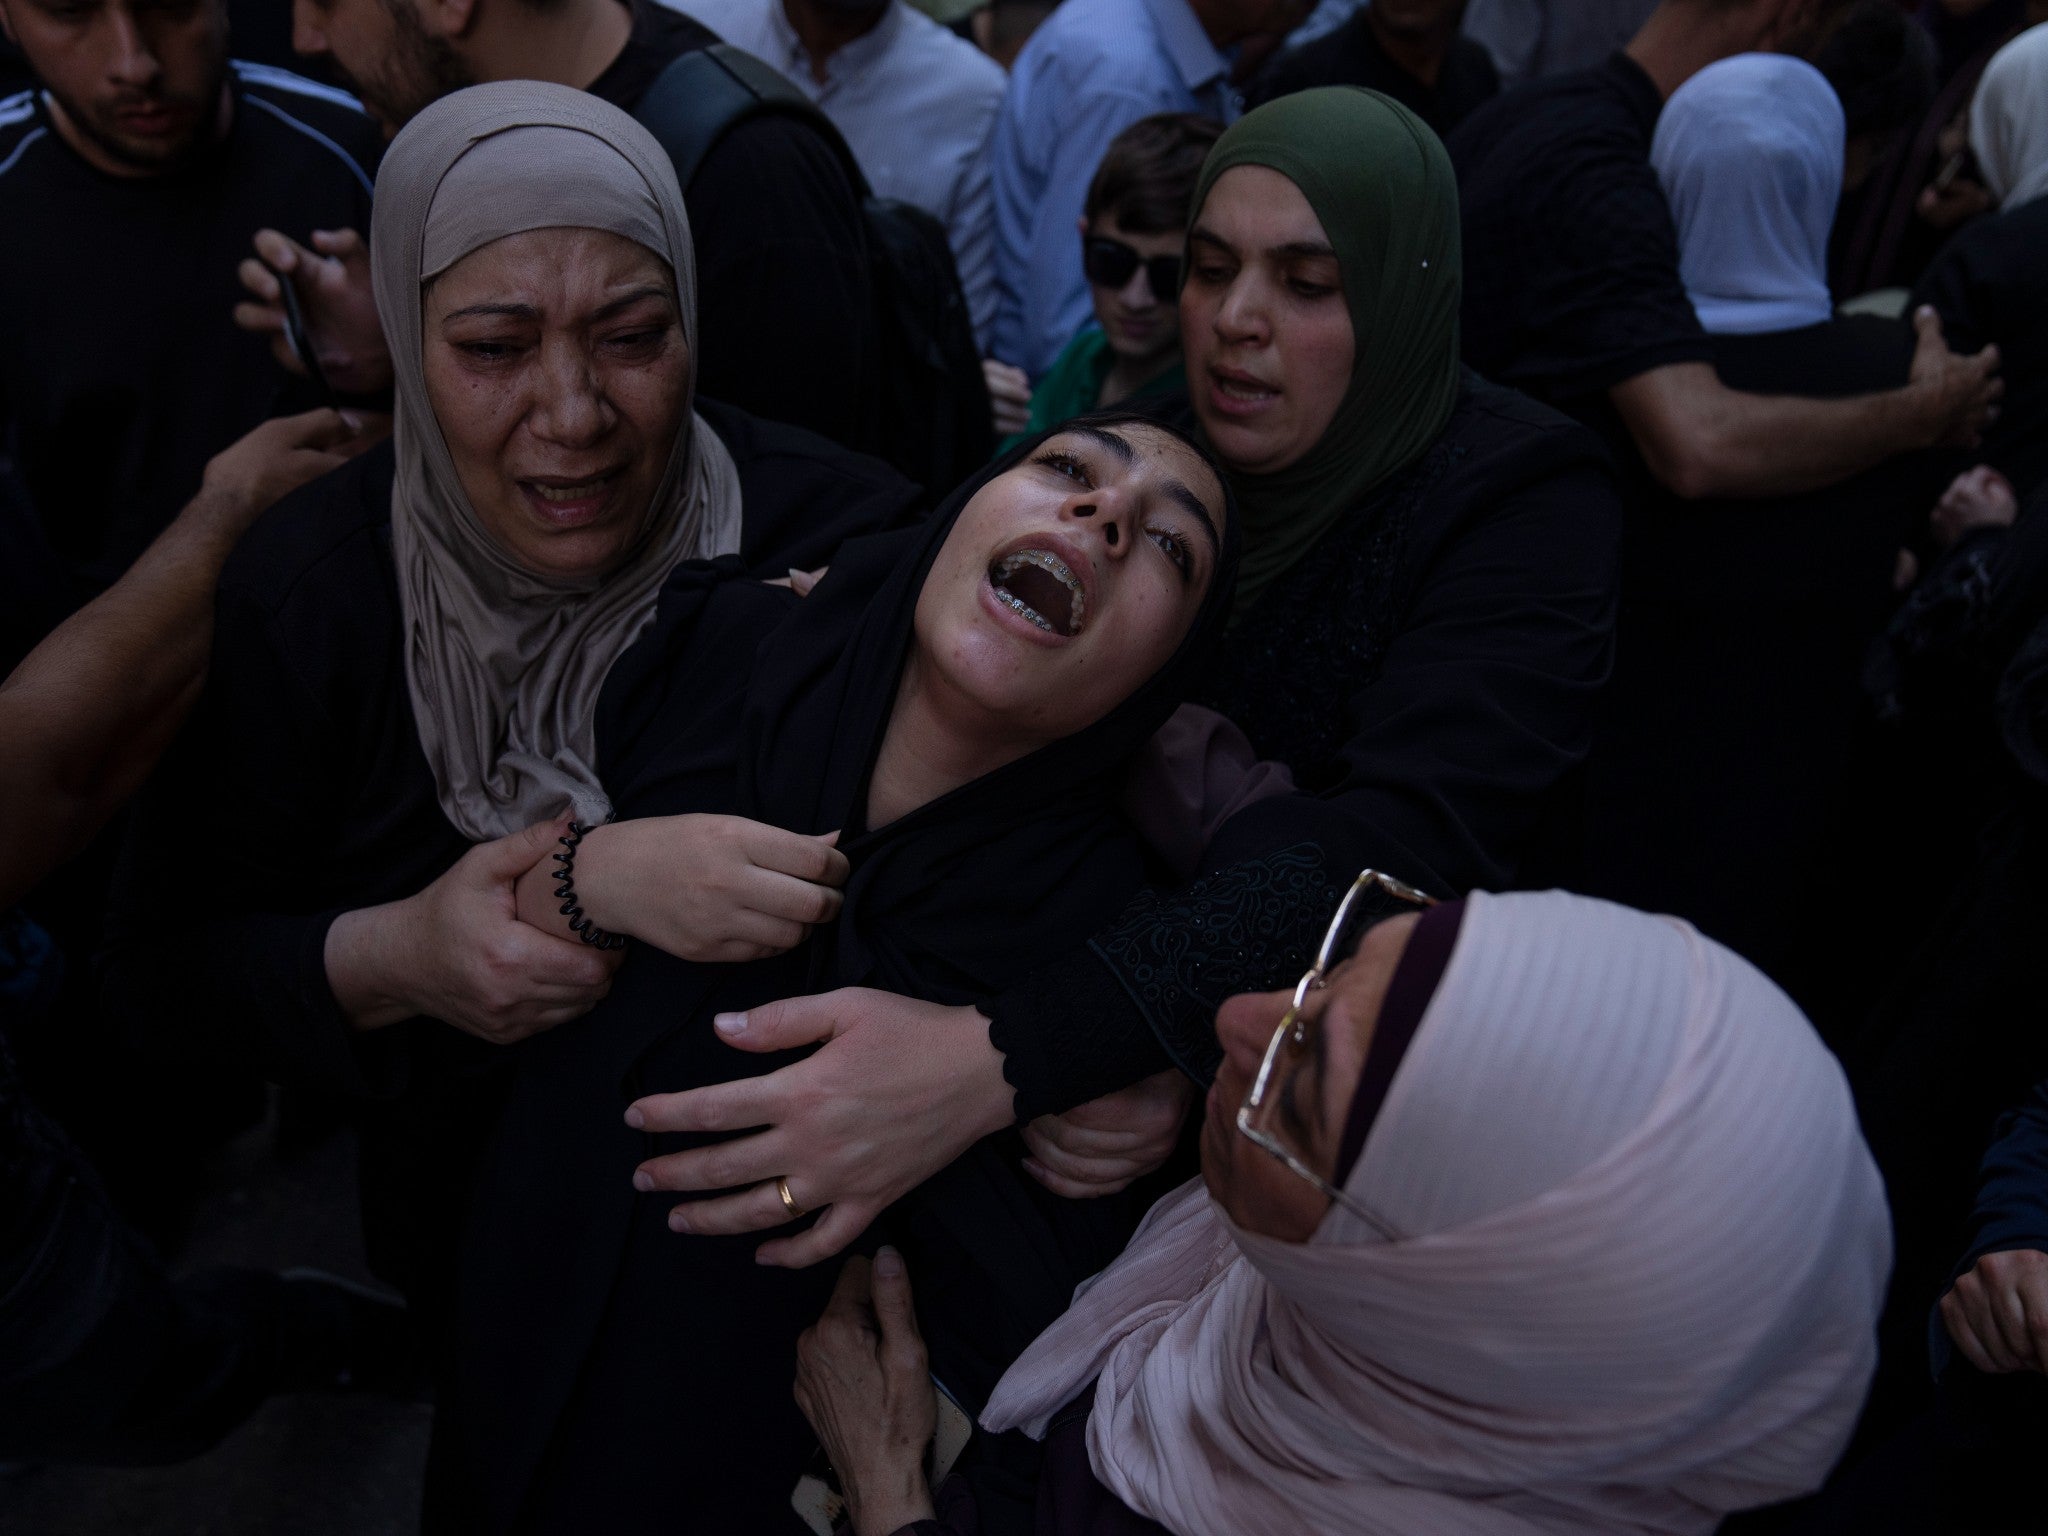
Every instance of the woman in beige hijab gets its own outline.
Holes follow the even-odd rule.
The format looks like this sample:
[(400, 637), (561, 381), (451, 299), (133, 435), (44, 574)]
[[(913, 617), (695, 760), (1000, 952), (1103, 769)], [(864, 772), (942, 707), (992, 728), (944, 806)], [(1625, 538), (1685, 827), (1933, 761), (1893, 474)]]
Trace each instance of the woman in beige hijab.
[[(393, 442), (287, 499), (252, 531), (224, 577), (207, 692), (148, 804), (117, 917), (110, 998), (159, 1037), (196, 1039), (264, 1076), (369, 1098), (428, 1102), (452, 1152), (472, 1134), (452, 1105), (487, 1102), (495, 1046), (579, 1016), (609, 985), (609, 957), (516, 921), (512, 884), (552, 849), (565, 815), (600, 821), (609, 811), (599, 769), (627, 744), (606, 738), (606, 681), (654, 616), (669, 572), (693, 558), (726, 557), (765, 577), (827, 563), (842, 538), (906, 520), (917, 495), (890, 470), (809, 435), (694, 398), (697, 297), (689, 230), (669, 159), (630, 117), (579, 91), (521, 81), (456, 92), (420, 115), (392, 145), (380, 173), (372, 242), (379, 306), (398, 374)], [(704, 880), (769, 866), (789, 900), (814, 902), (844, 864), (818, 840), (762, 829), (705, 855)], [(434, 1208), (405, 1241), (446, 1225), (444, 1196), (419, 1171), (441, 1163), (428, 1143), (397, 1150), (370, 1131), (372, 1225), (382, 1181), (397, 1185), (398, 1204)], [(405, 1266), (415, 1282), (438, 1267), (416, 1251)], [(715, 687), (718, 678), (663, 678), (664, 686)]]

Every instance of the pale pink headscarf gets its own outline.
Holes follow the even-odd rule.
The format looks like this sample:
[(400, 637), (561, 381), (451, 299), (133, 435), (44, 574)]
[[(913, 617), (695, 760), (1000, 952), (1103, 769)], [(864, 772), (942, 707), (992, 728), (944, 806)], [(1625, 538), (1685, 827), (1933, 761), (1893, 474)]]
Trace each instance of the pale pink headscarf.
[(1791, 1001), (1750, 965), (1680, 922), (1555, 892), (1471, 897), (1453, 954), (1346, 1186), (1378, 1223), (1335, 1206), (1306, 1245), (1236, 1230), (1194, 1180), (1156, 1207), (1121, 1260), (1095, 1279), (1000, 1383), (982, 1423), (1043, 1434), (1049, 1417), (1099, 1377), (1087, 1438), (1094, 1470), (1123, 1502), (1184, 1536), (1710, 1532), (1723, 1514), (1815, 1488), (1844, 1446), (1870, 1379), (1891, 1242), (1883, 1195), (1841, 1072)]

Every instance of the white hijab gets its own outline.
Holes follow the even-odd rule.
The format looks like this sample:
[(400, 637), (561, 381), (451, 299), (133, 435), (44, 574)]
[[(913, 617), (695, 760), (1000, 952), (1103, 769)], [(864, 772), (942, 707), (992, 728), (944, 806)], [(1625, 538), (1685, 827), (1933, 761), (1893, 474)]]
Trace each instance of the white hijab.
[(1334, 1206), (1308, 1244), (1290, 1244), (1235, 1229), (1196, 1180), (1156, 1206), (1120, 1261), (1090, 1282), (998, 1385), (982, 1423), (1043, 1434), (1050, 1416), (1096, 1380), (1087, 1440), (1094, 1471), (1125, 1504), (1184, 1536), (1510, 1536), (1514, 1533), (1709, 1533), (1724, 1514), (1816, 1488), (1848, 1439), (1875, 1364), (1875, 1326), (1889, 1267), (1889, 1217), (1842, 1072), (1789, 999), (1745, 962), (1678, 921), (1554, 892), (1471, 897), (1453, 953), (1346, 1186), (1379, 1220)]
[(690, 412), (652, 499), (642, 534), (620, 567), (601, 579), (575, 581), (532, 573), (515, 564), (479, 522), (465, 495), (425, 389), (420, 302), (426, 282), (490, 241), (536, 228), (606, 229), (642, 244), (669, 265), (694, 373), (697, 328), (693, 245), (671, 160), (649, 133), (625, 113), (584, 91), (520, 80), (473, 87), (442, 98), (412, 120), (393, 142), (380, 167), (372, 224), (373, 282), (397, 380), (392, 525), (405, 634), (405, 665), (419, 734), (445, 814), (472, 841), (497, 838), (572, 807), (582, 821), (603, 822), (611, 812), (595, 763), (595, 709), (606, 675), (652, 616), (660, 588), (677, 563), (739, 549), (742, 507), (736, 469), (721, 441)]
[(1698, 72), (1672, 95), (1657, 123), (1651, 159), (1665, 192), (1679, 237), (1681, 276), (1703, 329), (1715, 334), (1751, 334), (1789, 330), (1825, 322), (1833, 313), (1826, 276), (1827, 248), (1843, 179), (1846, 127), (1840, 100), (1821, 72), (1803, 61), (1777, 54), (1746, 54), (1722, 60)]
[(2048, 194), (2048, 23), (2026, 29), (1999, 50), (1985, 70), (1970, 109), (1970, 144), (1987, 186), (2004, 210), (2018, 207)]

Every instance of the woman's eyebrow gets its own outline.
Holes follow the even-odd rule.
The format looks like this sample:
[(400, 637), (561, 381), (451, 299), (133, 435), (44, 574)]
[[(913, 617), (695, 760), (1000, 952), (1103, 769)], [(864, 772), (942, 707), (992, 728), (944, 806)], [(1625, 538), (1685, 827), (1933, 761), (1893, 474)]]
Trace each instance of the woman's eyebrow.
[(1338, 254), (1332, 246), (1325, 242), (1311, 240), (1288, 242), (1268, 249), (1268, 255), (1282, 260), (1317, 259), (1337, 259)]
[(1220, 553), (1220, 538), (1209, 509), (1193, 491), (1180, 481), (1169, 477), (1165, 479), (1162, 488), (1168, 498), (1178, 503), (1200, 523), (1212, 548), (1212, 553)]
[(538, 308), (530, 305), (502, 303), (481, 303), (453, 311), (443, 317), (443, 322), (477, 316), (498, 316), (522, 319), (537, 319), (539, 314)]
[(672, 296), (666, 288), (650, 285), (632, 291), (606, 303), (595, 312), (594, 318), (603, 319), (650, 298), (672, 303)]

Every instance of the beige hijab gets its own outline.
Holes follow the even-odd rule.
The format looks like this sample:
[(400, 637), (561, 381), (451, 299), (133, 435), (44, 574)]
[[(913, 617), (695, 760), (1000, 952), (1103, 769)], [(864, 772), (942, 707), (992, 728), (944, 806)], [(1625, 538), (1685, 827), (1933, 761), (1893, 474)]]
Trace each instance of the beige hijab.
[(1792, 1002), (1757, 970), (1684, 924), (1586, 898), (1549, 892), (1470, 896), (1452, 955), (1346, 1185), (1375, 1220), (1334, 1206), (1308, 1243), (1288, 1243), (1235, 1228), (1196, 1180), (1156, 1205), (1120, 1260), (1080, 1289), (1073, 1307), (1026, 1351), (996, 1389), (981, 1422), (1042, 1435), (1058, 1408), (1096, 1381), (1087, 1439), (1093, 1469), (1125, 1504), (1183, 1536), (1704, 1536), (1728, 1513), (1816, 1488), (1848, 1439), (1872, 1373), (1891, 1245), (1884, 1195), (1841, 1070)]
[(600, 228), (636, 241), (664, 259), (674, 276), (682, 329), (694, 364), (697, 335), (693, 246), (671, 161), (652, 137), (626, 114), (585, 92), (524, 80), (479, 86), (446, 96), (411, 121), (390, 147), (379, 173), (372, 229), (374, 292), (396, 375), (393, 543), (403, 613), (405, 664), (417, 726), (445, 814), (468, 838), (494, 839), (572, 807), (581, 820), (601, 822), (611, 813), (595, 764), (594, 718), (608, 670), (650, 620), (663, 581), (681, 561), (735, 552), (740, 544), (741, 509), (736, 467), (718, 439), (692, 411), (656, 490), (640, 537), (621, 566), (600, 580), (570, 581), (521, 569), (485, 532), (463, 492), (424, 385), (420, 296), (426, 282), (486, 243), (523, 231), (554, 227)]

